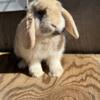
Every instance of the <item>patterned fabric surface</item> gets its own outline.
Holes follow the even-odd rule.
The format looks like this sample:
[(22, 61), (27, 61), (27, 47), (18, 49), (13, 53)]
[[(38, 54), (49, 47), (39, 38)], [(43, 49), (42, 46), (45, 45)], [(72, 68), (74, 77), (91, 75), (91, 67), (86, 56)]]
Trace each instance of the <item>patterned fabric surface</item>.
[[(64, 55), (64, 57), (62, 59), (62, 64), (65, 70), (61, 78), (59, 78), (51, 77), (46, 74), (42, 77), (40, 78), (35, 78), (28, 75), (28, 69), (25, 69), (21, 70), (17, 68), (17, 60), (13, 55), (7, 54), (0, 54), (0, 100), (100, 100), (100, 55), (96, 55), (92, 54), (92, 55), (73, 54)], [(46, 66), (43, 64), (44, 67), (48, 67)]]

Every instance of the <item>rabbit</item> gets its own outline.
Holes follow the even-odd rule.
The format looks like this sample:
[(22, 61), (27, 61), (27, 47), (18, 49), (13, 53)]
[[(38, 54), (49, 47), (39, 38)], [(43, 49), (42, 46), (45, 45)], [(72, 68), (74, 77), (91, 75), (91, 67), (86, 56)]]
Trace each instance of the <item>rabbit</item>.
[(64, 30), (75, 38), (78, 39), (79, 37), (79, 33), (78, 31), (75, 23), (72, 16), (71, 15), (67, 10), (63, 8), (62, 4), (57, 0), (35, 0), (31, 1), (27, 10), (27, 15), (22, 20), (19, 24), (16, 32), (14, 44), (14, 51), (16, 55), (17, 56), (21, 58), (22, 58), (22, 60), (19, 64), (19, 67), (25, 68), (23, 67), (28, 66), (30, 74), (36, 77), (41, 77), (44, 73), (44, 72), (41, 66), (41, 61), (44, 60), (45, 60), (48, 66), (50, 71), (49, 74), (55, 77), (59, 77), (58, 78), (63, 74), (64, 70), (61, 63), (61, 59), (63, 55), (65, 48), (66, 41), (65, 34), (63, 34)]

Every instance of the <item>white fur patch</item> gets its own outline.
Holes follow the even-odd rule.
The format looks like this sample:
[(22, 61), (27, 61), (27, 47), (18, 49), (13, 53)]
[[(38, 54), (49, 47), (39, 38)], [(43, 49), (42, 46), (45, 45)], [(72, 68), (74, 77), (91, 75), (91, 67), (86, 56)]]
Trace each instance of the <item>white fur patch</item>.
[(35, 63), (30, 66), (29, 65), (29, 70), (30, 74), (35, 76), (36, 77), (41, 77), (44, 73), (41, 66), (41, 63), (37, 62), (35, 62)]

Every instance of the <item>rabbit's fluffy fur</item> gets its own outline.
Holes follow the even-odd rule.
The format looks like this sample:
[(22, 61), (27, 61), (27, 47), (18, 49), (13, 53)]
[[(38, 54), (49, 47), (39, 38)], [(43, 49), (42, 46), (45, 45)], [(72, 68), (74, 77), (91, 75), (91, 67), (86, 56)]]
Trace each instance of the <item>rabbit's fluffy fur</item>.
[[(39, 77), (43, 75), (44, 73), (41, 66), (41, 61), (45, 59), (49, 67), (50, 73), (50, 74), (54, 76), (59, 77), (61, 76), (63, 72), (63, 68), (61, 64), (61, 58), (64, 51), (65, 45), (65, 37), (63, 33), (61, 32), (65, 29), (64, 28), (75, 37), (78, 38), (78, 32), (74, 22), (71, 16), (62, 6), (58, 0), (33, 0), (30, 4), (28, 8), (28, 13), (26, 17), (22, 20), (18, 26), (15, 38), (14, 48), (15, 54), (23, 59), (23, 62), (20, 62), (20, 67), (24, 67), (24, 62), (28, 65), (30, 74), (34, 75), (35, 77)], [(73, 22), (70, 22), (71, 21)], [(65, 28), (66, 27), (68, 28)]]

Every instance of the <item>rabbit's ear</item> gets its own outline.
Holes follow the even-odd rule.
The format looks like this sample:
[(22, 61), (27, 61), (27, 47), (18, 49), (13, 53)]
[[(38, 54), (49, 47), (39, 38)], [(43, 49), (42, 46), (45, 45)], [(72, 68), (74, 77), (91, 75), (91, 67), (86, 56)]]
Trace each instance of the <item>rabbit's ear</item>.
[(33, 16), (31, 14), (27, 14), (25, 22), (24, 36), (24, 43), (23, 44), (26, 49), (29, 49), (34, 47), (35, 43), (35, 24)]
[(62, 13), (65, 19), (65, 22), (66, 26), (65, 27), (67, 28), (65, 28), (67, 32), (73, 36), (74, 38), (78, 39), (79, 38), (79, 34), (76, 26), (72, 16), (71, 15), (67, 10), (62, 7)]

